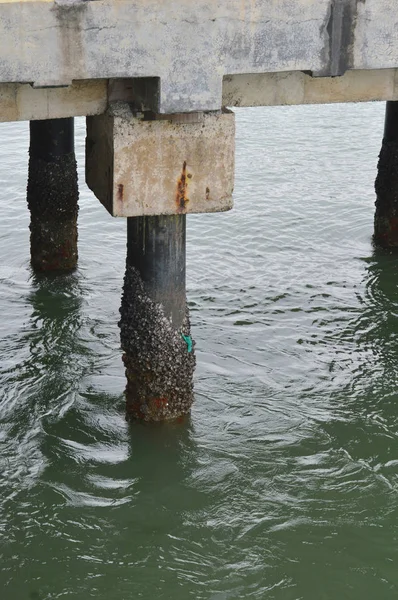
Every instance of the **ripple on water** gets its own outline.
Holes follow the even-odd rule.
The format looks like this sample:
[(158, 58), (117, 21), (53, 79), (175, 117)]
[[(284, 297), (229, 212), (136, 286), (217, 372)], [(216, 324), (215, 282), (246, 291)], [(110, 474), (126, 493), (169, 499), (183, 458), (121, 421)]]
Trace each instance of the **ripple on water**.
[(237, 110), (237, 161), (234, 212), (188, 217), (188, 295), (197, 347), (196, 399), (191, 420), (162, 427), (126, 424), (123, 413), (124, 377), (117, 324), (125, 256), (125, 222), (108, 217), (83, 184), (84, 121), (77, 121), (77, 152), (80, 162), (81, 208), (79, 217), (80, 265), (75, 275), (53, 279), (32, 276), (28, 264), (28, 216), (25, 207), (27, 124), (2, 125), (0, 180), (5, 201), (0, 206), (1, 242), (6, 260), (0, 267), (0, 296), (3, 334), (0, 340), (0, 488), (0, 528), (3, 544), (0, 577), (6, 600), (63, 598), (121, 600), (131, 597), (215, 600), (250, 598), (279, 600), (396, 597), (398, 448), (397, 396), (398, 272), (395, 256), (372, 249), (373, 185), (384, 112), (380, 104)]

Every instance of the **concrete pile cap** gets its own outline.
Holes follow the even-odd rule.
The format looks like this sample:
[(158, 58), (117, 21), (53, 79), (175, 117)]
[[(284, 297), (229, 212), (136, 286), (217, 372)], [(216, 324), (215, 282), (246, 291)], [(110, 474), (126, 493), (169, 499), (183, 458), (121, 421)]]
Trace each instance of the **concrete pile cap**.
[(234, 182), (235, 124), (234, 114), (228, 110), (182, 116), (157, 115), (153, 113), (137, 114), (130, 104), (120, 101), (111, 104), (105, 114), (89, 118), (87, 132), (86, 175), (88, 185), (113, 216), (131, 217), (135, 216), (217, 212), (228, 210), (232, 207), (232, 195)]

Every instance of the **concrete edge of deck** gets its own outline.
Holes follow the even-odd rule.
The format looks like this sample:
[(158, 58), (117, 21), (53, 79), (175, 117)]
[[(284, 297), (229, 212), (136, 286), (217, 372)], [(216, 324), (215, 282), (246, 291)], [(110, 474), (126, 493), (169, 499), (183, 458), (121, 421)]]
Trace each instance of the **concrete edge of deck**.
[[(234, 75), (224, 77), (222, 99), (222, 105), (234, 107), (290, 105), (398, 100), (398, 69), (384, 69), (382, 70), (361, 70), (349, 71), (341, 77), (314, 78), (304, 72), (292, 72)], [(0, 122), (46, 119), (96, 115), (104, 113), (108, 105), (108, 80), (75, 81), (69, 87), (33, 88), (30, 84), (12, 83), (0, 83)], [(129, 80), (125, 80), (127, 88)]]

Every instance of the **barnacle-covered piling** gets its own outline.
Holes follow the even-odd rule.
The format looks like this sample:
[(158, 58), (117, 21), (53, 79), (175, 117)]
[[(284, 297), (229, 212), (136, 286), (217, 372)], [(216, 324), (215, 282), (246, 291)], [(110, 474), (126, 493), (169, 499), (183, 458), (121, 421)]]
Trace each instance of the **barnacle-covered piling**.
[(74, 122), (73, 118), (30, 121), (29, 170), (27, 192), (27, 199), (31, 217), (30, 225), (31, 261), (32, 267), (37, 271), (57, 271), (64, 272), (73, 270), (76, 266), (78, 257), (77, 246), (78, 184), (76, 163), (74, 149)]
[(167, 215), (168, 216), (133, 217), (128, 219), (128, 240), (127, 261), (122, 300), (120, 326), (122, 347), (124, 352), (123, 359), (126, 369), (127, 382), (126, 391), (126, 408), (128, 417), (149, 421), (159, 421), (175, 419), (189, 413), (193, 400), (193, 374), (195, 366), (194, 345), (191, 338), (185, 287), (185, 233), (186, 215)]
[(378, 164), (378, 172), (375, 184), (376, 195), (377, 195), (376, 203), (374, 234), (374, 239), (377, 244), (386, 248), (398, 247), (398, 101), (388, 101), (386, 107), (386, 112), (384, 134), (383, 141)]

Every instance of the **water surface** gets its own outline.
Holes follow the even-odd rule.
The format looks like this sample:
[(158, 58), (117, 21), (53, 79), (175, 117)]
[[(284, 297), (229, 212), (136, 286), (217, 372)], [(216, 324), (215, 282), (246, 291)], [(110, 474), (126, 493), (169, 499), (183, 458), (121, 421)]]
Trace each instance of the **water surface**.
[(238, 109), (235, 209), (227, 214), (188, 217), (188, 295), (197, 350), (196, 399), (191, 419), (185, 424), (159, 426), (127, 425), (123, 410), (124, 377), (117, 325), (125, 257), (125, 221), (110, 218), (83, 183), (84, 121), (78, 121), (77, 149), (80, 161), (79, 269), (75, 274), (54, 279), (34, 276), (29, 267), (29, 217), (25, 201), (28, 133), (27, 123), (0, 125), (0, 421), (0, 536), (1, 546), (0, 585), (2, 600), (102, 599), (236, 600), (240, 598), (287, 600), (396, 599), (398, 584), (398, 412), (397, 408), (398, 262), (392, 254), (372, 248), (374, 197), (373, 185), (383, 126), (384, 105), (376, 104)]

